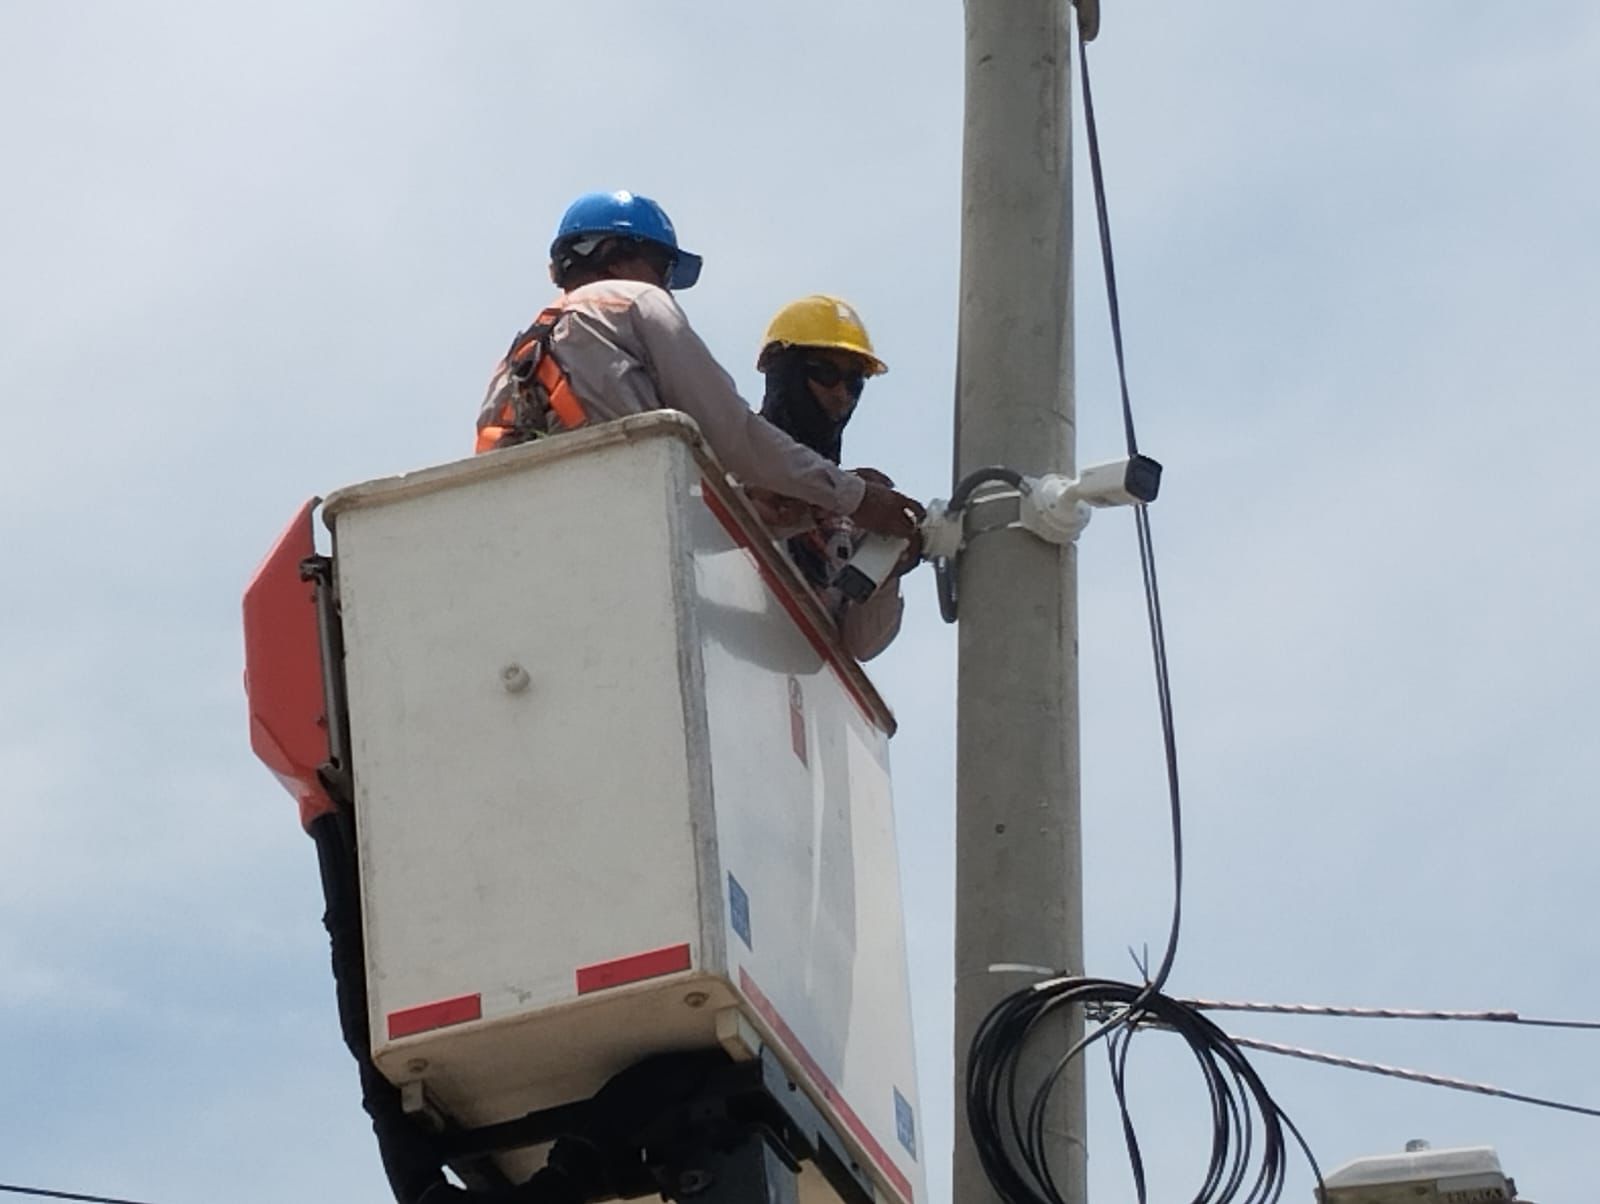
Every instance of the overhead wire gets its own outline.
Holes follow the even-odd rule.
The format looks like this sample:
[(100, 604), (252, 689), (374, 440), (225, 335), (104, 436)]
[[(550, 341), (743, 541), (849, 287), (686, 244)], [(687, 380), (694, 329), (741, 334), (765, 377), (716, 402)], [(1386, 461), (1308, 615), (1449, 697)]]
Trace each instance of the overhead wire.
[[(1512, 1010), (1434, 1010), (1184, 999), (1176, 1002), (1192, 1010), (1365, 1019), (1476, 1022), (1590, 1031), (1600, 1027), (1600, 1022), (1524, 1017)], [(1485, 1095), (1588, 1116), (1600, 1117), (1600, 1108), (1519, 1092), (1462, 1078), (1406, 1068), (1235, 1034), (1226, 1034), (1234, 1044), (1274, 1054), (1434, 1086)], [(1128, 1021), (1134, 1027), (1169, 1028), (1162, 1020), (1147, 1014)], [(1116, 1011), (1102, 1003), (1089, 1005), (1089, 1018), (1105, 1019)]]
[(1513, 1091), (1483, 1083), (1399, 1067), (1248, 1037), (1230, 1035), (1229, 1040), (1236, 1045), (1340, 1068), (1354, 1070), (1439, 1087), (1506, 1099), (1531, 1105), (1599, 1118), (1600, 1109)]
[(1513, 1010), (1441, 1010), (1386, 1008), (1314, 1004), (1295, 1004), (1213, 1000), (1188, 998), (1180, 1001), (1190, 1007), (1207, 1011), (1357, 1018), (1439, 1021), (1464, 1021), (1498, 1023), (1534, 1027), (1593, 1031), (1600, 1030), (1600, 1021), (1573, 1020), (1524, 1016)]
[[(1162, 990), (1175, 959), (1181, 926), (1183, 870), (1182, 812), (1175, 724), (1163, 620), (1148, 506), (1141, 503), (1133, 507), (1156, 684), (1168, 794), (1173, 856), (1173, 903), (1167, 943), (1159, 968), (1147, 984), (1152, 993)], [(1087, 41), (1080, 35), (1077, 40), (1085, 123), (1103, 273), (1117, 374), (1126, 451), (1130, 459), (1140, 453), (1129, 387), (1106, 188), (1087, 55)]]
[(0, 1193), (6, 1193), (53, 1199), (84, 1202), (88, 1204), (146, 1204), (142, 1202), (123, 1198), (69, 1192), (10, 1184), (0, 1183)]

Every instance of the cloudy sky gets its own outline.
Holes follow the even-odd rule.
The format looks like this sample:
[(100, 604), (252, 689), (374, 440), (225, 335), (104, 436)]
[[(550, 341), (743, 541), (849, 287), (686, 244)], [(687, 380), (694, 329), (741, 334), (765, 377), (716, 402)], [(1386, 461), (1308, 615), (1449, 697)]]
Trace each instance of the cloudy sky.
[[(239, 591), (276, 532), (307, 495), (463, 454), (487, 369), (547, 296), (542, 255), (561, 207), (579, 190), (624, 186), (661, 198), (708, 267), (684, 306), (746, 389), (765, 318), (791, 296), (826, 289), (856, 301), (893, 373), (871, 386), (846, 450), (925, 498), (948, 491), (959, 240), (962, 12), (955, 2), (547, 5), (511, 3), (13, 3), (0, 8), (0, 545), (10, 584), (0, 626), (0, 1181), (127, 1196), (160, 1204), (388, 1199), (332, 1011), (314, 856), (289, 800), (249, 753), (240, 682)], [(1189, 888), (1175, 994), (1597, 1016), (1596, 598), (1600, 492), (1592, 474), (1600, 318), (1600, 19), (1589, 5), (1376, 4), (1313, 9), (1258, 1), (1199, 6), (1108, 5), (1094, 58), (1142, 443), (1169, 466), (1155, 515), (1188, 806)], [(1081, 553), (1088, 969), (1129, 976), (1127, 948), (1164, 939), (1169, 878), (1158, 748), (1131, 523), (1113, 513), (1089, 529)], [(921, 573), (902, 639), (871, 668), (903, 722), (894, 753), (931, 1187), (948, 1198), (954, 643)], [(1589, 1198), (1596, 1120), (1265, 1057), (1256, 1061), (1327, 1167), (1424, 1136), (1438, 1146), (1488, 1144), (1540, 1204)], [(1593, 1034), (1240, 1017), (1235, 1030), (1600, 1106)], [(1143, 1038), (1134, 1097), (1160, 1198), (1182, 1198), (1201, 1172), (1201, 1097), (1176, 1048)], [(1080, 458), (1115, 456), (1119, 437), (1091, 228), (1079, 221)], [(1108, 1093), (1092, 1083), (1091, 1182), (1097, 1200), (1131, 1196)], [(1309, 1199), (1310, 1177), (1297, 1165), (1288, 1198)]]

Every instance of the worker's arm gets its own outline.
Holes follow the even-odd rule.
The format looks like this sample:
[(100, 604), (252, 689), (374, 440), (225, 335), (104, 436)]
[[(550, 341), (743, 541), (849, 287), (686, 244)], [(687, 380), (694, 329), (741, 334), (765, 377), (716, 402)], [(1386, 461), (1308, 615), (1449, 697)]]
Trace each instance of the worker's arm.
[(781, 543), (789, 538), (813, 527), (817, 521), (817, 510), (809, 504), (756, 486), (744, 485), (730, 477), (730, 484), (741, 490), (746, 500), (765, 525), (774, 540)]
[(732, 378), (717, 362), (666, 290), (644, 289), (634, 301), (638, 332), (661, 403), (694, 417), (716, 457), (743, 482), (821, 506), (833, 514), (853, 514), (861, 504), (867, 483), (798, 443), (753, 412), (738, 393)]

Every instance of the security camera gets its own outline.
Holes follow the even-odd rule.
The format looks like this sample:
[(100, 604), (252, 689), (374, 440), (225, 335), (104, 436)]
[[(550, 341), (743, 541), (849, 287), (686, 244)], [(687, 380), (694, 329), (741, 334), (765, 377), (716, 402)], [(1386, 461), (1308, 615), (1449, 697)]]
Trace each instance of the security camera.
[(1137, 455), (1129, 458), (1090, 466), (1076, 479), (1057, 474), (1025, 479), (1019, 516), (1021, 525), (1048, 541), (1062, 543), (1072, 542), (1087, 524), (1091, 515), (1091, 509), (1149, 503), (1155, 499), (1159, 491), (1161, 464), (1148, 457)]
[(864, 539), (835, 578), (835, 583), (847, 597), (858, 603), (866, 601), (892, 574), (909, 545), (909, 540), (874, 534)]
[(1157, 461), (1142, 455), (1135, 455), (1129, 458), (1098, 464), (1083, 470), (1072, 489), (1076, 498), (1091, 506), (1102, 508), (1153, 502), (1158, 496), (1162, 467)]

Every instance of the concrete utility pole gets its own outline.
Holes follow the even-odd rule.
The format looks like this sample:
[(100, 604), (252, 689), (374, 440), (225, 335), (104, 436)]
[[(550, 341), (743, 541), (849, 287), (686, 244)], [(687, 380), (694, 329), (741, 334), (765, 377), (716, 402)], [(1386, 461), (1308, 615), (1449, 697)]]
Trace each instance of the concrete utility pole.
[[(955, 1027), (956, 1103), (953, 1198), (959, 1204), (997, 1201), (978, 1160), (965, 1118), (965, 1060), (978, 1022), (1003, 995), (1038, 979), (1025, 973), (989, 973), (993, 963), (1025, 963), (1082, 972), (1082, 919), (1078, 765), (1076, 562), (1073, 547), (1052, 545), (1022, 530), (1003, 530), (974, 538), (960, 558)], [(956, 450), (957, 479), (983, 466), (1002, 465), (1031, 475), (1074, 472), (1070, 81), (1072, 4), (1067, 0), (966, 0), (966, 80)], [(1063, 1077), (1051, 1129), (1050, 1157), (1067, 1201), (1086, 1199), (1084, 1085), (1080, 1068)], [(1061, 1023), (1058, 1040), (1042, 1038), (1024, 1073), (1041, 1078), (1081, 1027), (1081, 1015)]]

